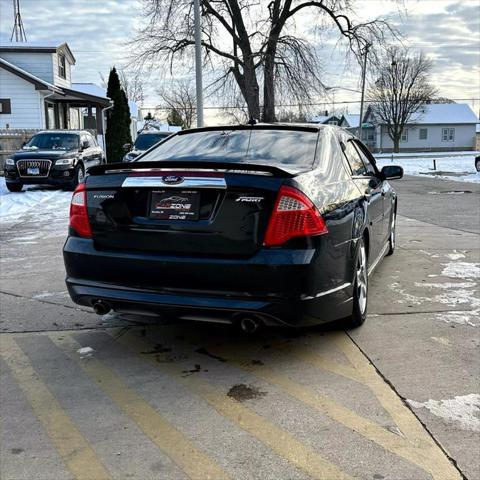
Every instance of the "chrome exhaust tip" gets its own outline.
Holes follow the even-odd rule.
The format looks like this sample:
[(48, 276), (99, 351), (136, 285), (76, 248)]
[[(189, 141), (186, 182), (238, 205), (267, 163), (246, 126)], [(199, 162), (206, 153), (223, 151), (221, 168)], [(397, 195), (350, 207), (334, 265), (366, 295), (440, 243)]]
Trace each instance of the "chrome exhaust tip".
[(111, 311), (111, 306), (108, 304), (100, 300), (93, 302), (93, 306), (94, 312), (98, 315), (104, 315)]
[(250, 335), (253, 334), (258, 331), (261, 326), (262, 326), (262, 322), (258, 318), (251, 316), (245, 316), (247, 317), (242, 317), (239, 322), (240, 327), (243, 332)]

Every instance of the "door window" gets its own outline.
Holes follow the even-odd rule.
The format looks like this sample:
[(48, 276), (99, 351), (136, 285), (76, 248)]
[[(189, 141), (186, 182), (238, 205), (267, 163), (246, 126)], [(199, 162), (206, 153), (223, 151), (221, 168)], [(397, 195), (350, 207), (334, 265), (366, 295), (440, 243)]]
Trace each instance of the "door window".
[(367, 175), (376, 175), (377, 172), (375, 166), (372, 164), (374, 163), (373, 159), (370, 159), (369, 157), (364, 150), (364, 149), (360, 143), (356, 141), (353, 142), (355, 142), (355, 146), (365, 166), (367, 171)]
[(367, 170), (357, 150), (351, 141), (347, 141), (345, 145), (344, 152), (349, 164), (352, 171), (352, 175), (356, 176), (360, 176), (367, 175)]

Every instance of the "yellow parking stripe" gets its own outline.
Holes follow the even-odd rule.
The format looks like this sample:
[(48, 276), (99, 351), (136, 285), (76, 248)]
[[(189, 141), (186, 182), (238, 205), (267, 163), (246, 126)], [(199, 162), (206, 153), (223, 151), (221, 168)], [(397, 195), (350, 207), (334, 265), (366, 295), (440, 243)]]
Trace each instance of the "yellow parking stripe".
[(431, 450), (429, 454), (431, 464), (443, 465), (446, 469), (448, 465), (452, 469), (453, 467), (418, 420), (413, 414), (408, 407), (404, 405), (401, 399), (385, 381), (379, 376), (374, 367), (352, 341), (344, 334), (337, 334), (333, 336), (333, 340), (360, 374), (363, 379), (365, 384), (371, 389), (383, 407), (390, 415), (400, 430), (409, 440), (412, 444), (417, 445), (421, 443), (426, 443), (430, 446)]
[(0, 343), (0, 352), (7, 364), (21, 390), (22, 390), (36, 415), (68, 469), (76, 480), (106, 480), (112, 478), (87, 441), (64, 411), (54, 396), (40, 378), (32, 366), (28, 358), (23, 352), (12, 337), (3, 334)]
[[(189, 440), (144, 400), (120, 380), (115, 373), (94, 358), (79, 361), (80, 365), (84, 372), (98, 384), (121, 410), (132, 419), (147, 436), (163, 451), (192, 479), (209, 479), (216, 480), (229, 479), (228, 475), (205, 454), (196, 448), (193, 443)], [(70, 358), (78, 361), (78, 356), (73, 353), (82, 346), (68, 334), (62, 333), (61, 337), (56, 334), (50, 334), (50, 338), (56, 345), (64, 350)]]
[[(458, 472), (443, 453), (424, 430), (420, 436), (418, 427), (414, 426), (417, 434), (413, 439), (400, 437), (372, 421), (337, 403), (331, 399), (293, 381), (286, 376), (271, 369), (264, 365), (254, 365), (246, 361), (250, 358), (236, 345), (231, 345), (219, 347), (209, 346), (207, 350), (230, 360), (238, 367), (254, 374), (258, 377), (271, 384), (276, 385), (293, 397), (326, 415), (350, 429), (357, 432), (366, 438), (376, 443), (388, 451), (409, 461), (428, 472), (437, 480), (452, 480), (461, 478)], [(405, 406), (402, 415), (404, 419), (410, 414), (409, 425), (413, 422), (420, 424)], [(366, 364), (366, 358), (359, 352), (362, 358), (356, 357), (355, 366)], [(322, 367), (326, 364), (321, 357), (318, 363), (312, 361), (315, 354), (310, 353), (309, 357), (312, 363)], [(389, 389), (388, 385), (384, 383), (382, 389)], [(378, 391), (381, 387), (375, 379)], [(372, 380), (371, 375), (365, 380)], [(350, 348), (350, 355), (353, 356)]]
[[(182, 369), (171, 364), (159, 363), (150, 356), (141, 355), (141, 358), (163, 372), (175, 377), (175, 381), (180, 383), (207, 402), (219, 413), (266, 445), (279, 455), (307, 473), (314, 478), (331, 480), (351, 478), (336, 466), (326, 460), (311, 448), (301, 443), (286, 431), (272, 424), (249, 408), (230, 398), (206, 382), (192, 376), (186, 377), (181, 377)], [(116, 340), (137, 354), (152, 347), (152, 343), (140, 338), (129, 331)], [(111, 335), (115, 337), (112, 331), (108, 331)]]
[[(322, 369), (349, 379), (362, 384), (364, 383), (362, 376), (352, 367), (348, 365), (344, 365), (331, 361), (323, 356), (316, 353), (314, 362), (317, 367)], [(288, 352), (289, 356), (293, 356), (302, 361), (309, 362), (311, 358), (309, 354), (308, 347), (307, 348), (303, 345), (296, 345), (291, 343), (281, 342), (274, 342), (271, 344), (273, 348)]]

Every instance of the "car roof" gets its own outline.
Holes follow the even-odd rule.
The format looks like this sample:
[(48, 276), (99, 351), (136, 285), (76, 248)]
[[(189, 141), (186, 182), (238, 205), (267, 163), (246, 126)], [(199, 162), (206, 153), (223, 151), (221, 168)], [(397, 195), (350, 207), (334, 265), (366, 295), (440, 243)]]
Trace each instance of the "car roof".
[(323, 129), (335, 128), (336, 129), (341, 129), (340, 127), (331, 125), (316, 124), (310, 123), (290, 123), (277, 122), (273, 123), (256, 123), (253, 125), (248, 124), (228, 125), (221, 125), (188, 129), (177, 132), (177, 135), (182, 135), (187, 133), (215, 131), (220, 130), (229, 130), (233, 131), (240, 130), (256, 129), (261, 130), (279, 130), (293, 131), (297, 130), (305, 131), (318, 132)]
[(164, 131), (143, 131), (139, 133), (138, 132), (138, 136), (142, 135), (159, 134), (167, 134), (169, 135), (176, 132)]
[(36, 133), (37, 134), (77, 134), (79, 135), (84, 134), (88, 134), (92, 135), (92, 133), (86, 130), (44, 130)]

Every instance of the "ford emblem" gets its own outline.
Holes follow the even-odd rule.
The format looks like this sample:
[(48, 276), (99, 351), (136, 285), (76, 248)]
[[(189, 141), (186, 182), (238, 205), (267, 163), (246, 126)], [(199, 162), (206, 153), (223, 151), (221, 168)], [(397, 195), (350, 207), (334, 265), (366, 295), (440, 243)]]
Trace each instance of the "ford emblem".
[(168, 176), (163, 176), (162, 178), (162, 182), (166, 184), (173, 185), (182, 183), (184, 180), (184, 178), (180, 176), (170, 175)]

